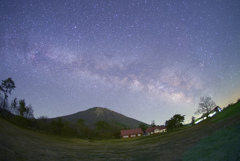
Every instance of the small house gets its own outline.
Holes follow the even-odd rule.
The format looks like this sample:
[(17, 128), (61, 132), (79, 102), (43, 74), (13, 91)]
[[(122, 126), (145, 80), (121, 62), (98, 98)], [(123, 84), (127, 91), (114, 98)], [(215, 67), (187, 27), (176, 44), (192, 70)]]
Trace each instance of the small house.
[(210, 117), (214, 116), (216, 113), (221, 112), (221, 108), (218, 106), (217, 106), (210, 112), (209, 117)]
[[(208, 116), (209, 117), (213, 117), (216, 113), (221, 112), (221, 108), (218, 106), (217, 106), (212, 110), (211, 111)], [(207, 113), (204, 113), (200, 118), (195, 121), (195, 124), (197, 124), (206, 119), (207, 119)]]
[(156, 126), (154, 127), (150, 127), (145, 130), (146, 134), (150, 135), (151, 134), (162, 133), (167, 131), (165, 126)]
[(129, 138), (138, 137), (143, 135), (143, 130), (142, 132), (141, 128), (137, 129), (133, 129), (125, 130), (121, 130), (121, 137), (124, 138)]

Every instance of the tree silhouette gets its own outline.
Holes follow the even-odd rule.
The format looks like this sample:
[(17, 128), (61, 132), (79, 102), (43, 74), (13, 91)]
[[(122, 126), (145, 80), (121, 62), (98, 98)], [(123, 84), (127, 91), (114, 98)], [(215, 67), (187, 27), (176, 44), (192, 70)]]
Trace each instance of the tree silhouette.
[(17, 98), (14, 98), (14, 100), (12, 100), (10, 108), (11, 112), (11, 113), (16, 114), (18, 114), (18, 108), (17, 110), (18, 106), (18, 103)]
[(155, 121), (156, 120), (152, 120), (151, 127), (155, 127), (156, 126)]
[(107, 130), (111, 127), (110, 126), (107, 122), (100, 120), (99, 121), (95, 123), (95, 126), (100, 130)]
[(27, 106), (26, 105), (24, 98), (23, 100), (19, 100), (19, 105), (17, 109), (18, 109), (19, 114), (21, 117), (30, 118), (34, 118), (33, 109), (31, 105)]
[(30, 105), (26, 107), (26, 111), (24, 117), (27, 118), (34, 118), (34, 116), (33, 111), (34, 113), (32, 106)]
[(139, 129), (140, 127), (144, 133), (147, 128), (148, 128), (146, 124), (142, 123), (140, 123), (139, 125)]
[(18, 110), (21, 117), (24, 117), (24, 114), (27, 110), (25, 100), (23, 99), (24, 100), (19, 100), (19, 105)]
[(62, 132), (62, 128), (64, 127), (64, 123), (63, 123), (61, 118), (59, 118), (61, 117), (57, 118), (57, 121), (53, 120), (51, 123), (51, 129), (54, 134), (60, 135)]
[(194, 116), (192, 116), (191, 120), (191, 124), (192, 126), (195, 125), (195, 120), (196, 120)]
[(211, 101), (211, 97), (202, 97), (201, 96), (200, 101), (197, 111), (196, 110), (195, 114), (203, 114), (208, 118), (210, 113), (216, 106), (215, 102), (212, 100)]
[(77, 122), (79, 126), (85, 126), (85, 120), (81, 119), (77, 119), (79, 120)]
[(15, 89), (16, 88), (15, 85), (14, 81), (9, 77), (8, 79), (4, 80), (2, 80), (2, 82), (0, 86), (0, 92), (1, 90), (4, 94), (4, 97), (2, 102), (1, 104), (1, 108), (5, 109), (6, 103), (6, 102), (8, 99), (8, 94), (11, 94), (11, 91)]
[(165, 123), (165, 127), (166, 126), (168, 131), (179, 128), (183, 126), (182, 122), (183, 122), (185, 118), (184, 119), (185, 115), (181, 116), (180, 114), (175, 114), (169, 121), (168, 119)]

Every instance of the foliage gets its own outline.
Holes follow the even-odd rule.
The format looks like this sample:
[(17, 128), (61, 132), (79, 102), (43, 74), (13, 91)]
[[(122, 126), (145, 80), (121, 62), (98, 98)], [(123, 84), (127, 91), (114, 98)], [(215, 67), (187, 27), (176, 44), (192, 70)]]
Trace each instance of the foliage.
[(40, 116), (37, 120), (37, 125), (39, 130), (47, 132), (48, 131), (49, 131), (48, 117), (46, 116)]
[(10, 109), (9, 109), (11, 113), (17, 115), (18, 113), (18, 108), (17, 110), (18, 106), (18, 103), (17, 98), (14, 98), (14, 100), (12, 100), (10, 107)]
[(95, 127), (96, 126), (98, 130), (107, 130), (111, 127), (110, 126), (107, 122), (100, 120), (99, 121), (95, 123)]
[(166, 121), (165, 123), (165, 127), (166, 126), (168, 131), (173, 130), (178, 128), (183, 127), (182, 121), (183, 123), (185, 118), (185, 115), (181, 116), (180, 114), (175, 114), (171, 119)]
[[(21, 117), (30, 118), (34, 118), (33, 111), (33, 109), (31, 105), (28, 106), (27, 107), (24, 99), (22, 100), (17, 101), (17, 98), (13, 98), (15, 99), (11, 102), (10, 108), (7, 109), (13, 114), (16, 115), (20, 115)], [(0, 86), (0, 91), (3, 92), (4, 96), (4, 99), (0, 94), (0, 107), (4, 109), (8, 106), (8, 94), (11, 94), (11, 91), (15, 89), (16, 87), (14, 81), (9, 77), (8, 79), (4, 80), (2, 80), (2, 82)]]
[(148, 127), (146, 124), (142, 123), (140, 125), (139, 123), (139, 128), (141, 128), (144, 133), (145, 131)]
[(25, 112), (26, 112), (27, 108), (26, 110), (26, 104), (24, 99), (19, 101), (19, 105), (18, 110), (21, 117), (23, 117)]
[(21, 127), (28, 128), (39, 131), (53, 134), (58, 135), (70, 137), (77, 137), (86, 139), (101, 138), (99, 139), (112, 138), (120, 138), (120, 132), (121, 128), (117, 126), (110, 126), (107, 122), (103, 121), (98, 121), (95, 125), (97, 129), (91, 129), (85, 124), (85, 120), (79, 119), (77, 123), (72, 124), (65, 122), (60, 118), (56, 120), (49, 121), (46, 116), (42, 116), (37, 119), (34, 119), (33, 110), (32, 106), (30, 105), (27, 106), (24, 98), (18, 101), (16, 97), (13, 99), (8, 109), (6, 109), (8, 106), (8, 94), (11, 94), (11, 91), (15, 89), (15, 85), (11, 78), (2, 81), (2, 83), (0, 86), (0, 90), (3, 94), (2, 96), (0, 92), (0, 108), (2, 108), (0, 113), (3, 118), (7, 119), (16, 125)]
[(63, 126), (61, 130), (61, 135), (69, 137), (76, 137), (77, 135), (77, 130), (70, 125), (69, 122), (65, 122), (64, 121)]
[(14, 81), (9, 77), (8, 79), (4, 80), (2, 80), (2, 82), (0, 86), (0, 91), (3, 92), (4, 96), (3, 100), (1, 101), (1, 105), (0, 107), (4, 109), (5, 107), (6, 109), (6, 102), (8, 99), (8, 94), (11, 94), (11, 91), (15, 89), (16, 88), (15, 85)]
[(62, 129), (64, 125), (61, 118), (58, 118), (56, 122), (54, 119), (51, 123), (51, 132), (54, 134), (61, 135)]
[[(33, 111), (33, 109), (31, 105), (27, 106), (26, 105), (25, 100), (23, 99), (21, 100), (19, 100), (19, 105), (17, 107), (17, 111), (18, 111), (20, 116), (22, 117), (29, 118), (34, 118)], [(17, 100), (14, 99), (12, 103), (14, 106), (17, 101)]]
[(77, 123), (78, 123), (79, 126), (85, 126), (85, 120), (81, 119), (79, 119)]
[(30, 128), (32, 123), (31, 124), (31, 120), (20, 116), (16, 116), (11, 119), (11, 120), (15, 125), (25, 128)]
[(34, 116), (33, 112), (34, 112), (32, 107), (30, 104), (27, 108), (26, 106), (26, 111), (24, 117), (27, 118), (34, 118)]
[(155, 127), (156, 125), (155, 124), (155, 120), (152, 120), (151, 127)]
[[(185, 160), (181, 156), (186, 150), (196, 149), (196, 152), (189, 154), (195, 157), (188, 160), (198, 159), (199, 160), (239, 160), (239, 130), (235, 132), (231, 127), (232, 125), (236, 126), (235, 130), (240, 129), (239, 125), (240, 103), (238, 105), (234, 105), (217, 114), (214, 118), (210, 120), (203, 126), (197, 126), (193, 128), (187, 128), (183, 130), (163, 135), (154, 135), (147, 137), (140, 137), (135, 139), (107, 140), (95, 141), (96, 135), (92, 139), (88, 141), (80, 139), (60, 137), (49, 135), (44, 135), (13, 126), (4, 120), (0, 118), (0, 135), (1, 133), (0, 142), (0, 160), (29, 160), (30, 157), (33, 160), (63, 160), (67, 158), (74, 160), (114, 160), (116, 157), (120, 160)], [(210, 137), (207, 141), (213, 143), (211, 146), (205, 146), (201, 144), (201, 140)], [(199, 143), (204, 146), (197, 146), (202, 149), (194, 148), (194, 145)], [(224, 155), (232, 157), (233, 158), (218, 158)], [(17, 155), (13, 155), (13, 151), (18, 152), (24, 151), (24, 153), (17, 153)], [(220, 118), (221, 114), (230, 118)], [(227, 139), (223, 139), (217, 135), (222, 135)], [(220, 122), (211, 122), (216, 119)], [(218, 130), (221, 130), (215, 135)]]
[(211, 97), (202, 97), (201, 96), (200, 101), (197, 111), (196, 110), (195, 114), (206, 114), (204, 115), (208, 118), (210, 113), (216, 106), (215, 102), (212, 100), (211, 101)]
[(195, 124), (196, 118), (193, 116), (192, 115), (191, 124), (193, 126)]
[(240, 102), (240, 98), (236, 101), (239, 102)]

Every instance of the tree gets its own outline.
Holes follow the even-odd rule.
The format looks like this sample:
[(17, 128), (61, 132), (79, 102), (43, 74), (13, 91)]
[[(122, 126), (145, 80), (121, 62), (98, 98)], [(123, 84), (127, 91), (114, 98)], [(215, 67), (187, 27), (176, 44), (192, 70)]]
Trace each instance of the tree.
[(10, 94), (12, 93), (10, 92), (16, 88), (15, 85), (14, 81), (9, 77), (8, 79), (4, 80), (2, 80), (2, 82), (0, 86), (0, 91), (2, 91), (4, 95), (4, 96), (3, 100), (1, 104), (1, 108), (5, 109), (6, 103), (6, 102), (8, 99), (8, 94)]
[(240, 97), (237, 101), (237, 103), (240, 102)]
[(140, 127), (144, 133), (147, 128), (148, 128), (146, 124), (142, 123), (140, 123), (139, 125), (139, 129)]
[(32, 106), (30, 105), (26, 107), (26, 110), (24, 116), (26, 118), (31, 118), (29, 119), (34, 118), (34, 116), (33, 111), (34, 113)]
[(18, 112), (17, 113), (18, 109), (17, 110), (18, 106), (18, 103), (17, 98), (14, 98), (14, 100), (12, 100), (10, 107), (10, 112), (13, 114), (17, 114)]
[(155, 120), (152, 120), (151, 127), (155, 127), (156, 125), (155, 124)]
[(195, 125), (195, 117), (193, 115), (192, 118), (191, 124), (192, 126)]
[(53, 120), (51, 123), (51, 129), (54, 134), (61, 135), (62, 131), (63, 126), (64, 128), (64, 123), (63, 123), (61, 118), (57, 118), (57, 121)]
[(85, 124), (85, 120), (80, 118), (79, 120), (78, 118), (77, 125), (78, 125), (77, 128), (78, 136), (81, 138), (88, 138), (88, 135), (91, 135), (91, 131)]
[[(0, 92), (0, 107), (1, 109), (4, 99), (3, 97)], [(1, 87), (0, 86), (0, 88), (1, 88)]]
[(171, 119), (166, 121), (165, 123), (165, 127), (166, 126), (168, 131), (173, 130), (179, 128), (183, 126), (182, 122), (184, 122), (185, 116), (186, 115), (181, 116), (180, 114), (175, 114)]
[(19, 115), (22, 117), (24, 117), (24, 113), (25, 113), (27, 109), (26, 108), (26, 104), (24, 98), (23, 100), (19, 100), (19, 108), (18, 106)]
[(107, 122), (99, 120), (99, 121), (95, 123), (95, 126), (100, 130), (107, 130), (111, 127), (110, 126)]
[(85, 126), (85, 120), (81, 119), (78, 119), (77, 124), (78, 122), (78, 125), (82, 127), (83, 126)]
[(19, 104), (18, 109), (17, 107), (20, 116), (26, 118), (34, 118), (33, 111), (33, 109), (31, 105), (27, 106), (26, 105), (24, 98), (23, 100), (19, 100)]
[(48, 131), (49, 127), (48, 121), (48, 117), (46, 116), (40, 116), (37, 120), (39, 130), (41, 130)]
[(216, 106), (215, 102), (212, 100), (211, 101), (211, 97), (202, 97), (201, 96), (200, 101), (197, 111), (196, 110), (195, 114), (205, 114), (208, 119), (210, 113)]

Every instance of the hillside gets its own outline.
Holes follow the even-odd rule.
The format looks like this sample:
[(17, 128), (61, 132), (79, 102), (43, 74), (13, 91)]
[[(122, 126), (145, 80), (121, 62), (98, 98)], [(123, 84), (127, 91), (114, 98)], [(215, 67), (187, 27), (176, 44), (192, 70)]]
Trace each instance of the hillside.
[(119, 113), (113, 111), (106, 108), (98, 107), (93, 107), (95, 108), (91, 108), (85, 111), (83, 111), (73, 114), (65, 116), (61, 116), (62, 119), (71, 123), (77, 123), (78, 120), (81, 119), (85, 120), (85, 124), (90, 127), (94, 128), (96, 122), (100, 120), (104, 121), (110, 124), (110, 125), (114, 125), (118, 126), (122, 128), (138, 128), (139, 124), (143, 122), (130, 118)]
[(38, 133), (33, 131), (20, 128), (1, 118), (0, 119), (0, 160), (23, 160), (27, 161), (34, 160), (96, 160), (100, 161), (109, 160), (163, 160), (172, 161), (181, 160), (186, 161), (199, 160), (216, 160), (220, 161), (231, 160), (239, 160), (240, 156), (240, 150), (239, 152), (240, 142), (240, 102), (224, 110), (208, 120), (202, 122), (197, 125), (190, 127), (163, 134), (137, 138), (133, 139), (119, 139), (96, 141), (91, 141), (79, 139), (59, 137), (60, 136), (49, 135)]

